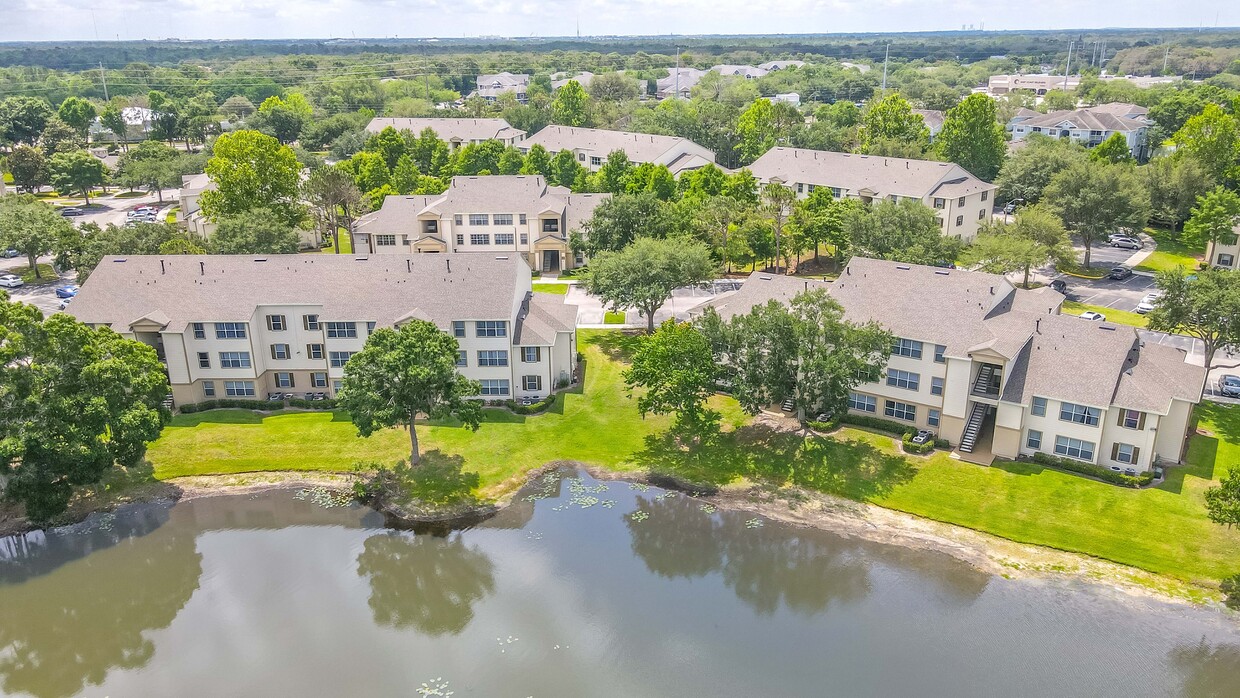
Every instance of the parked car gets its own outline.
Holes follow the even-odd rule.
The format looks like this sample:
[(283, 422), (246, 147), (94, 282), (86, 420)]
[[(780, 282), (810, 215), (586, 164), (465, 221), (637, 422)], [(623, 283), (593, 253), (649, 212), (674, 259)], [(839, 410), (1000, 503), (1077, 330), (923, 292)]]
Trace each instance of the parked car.
[(1115, 237), (1110, 241), (1111, 246), (1116, 248), (1137, 250), (1142, 248), (1142, 243), (1137, 239), (1126, 237)]
[(1144, 296), (1136, 308), (1136, 313), (1145, 314), (1153, 311), (1157, 301), (1161, 294), (1157, 292), (1152, 292)]
[(21, 252), (15, 249), (11, 248), (3, 250), (0, 254), (3, 258), (13, 258), (21, 256)]
[(1221, 377), (1219, 381), (1219, 391), (1223, 396), (1240, 397), (1240, 376), (1229, 374)]
[(1052, 289), (1062, 294), (1066, 294), (1067, 290), (1067, 284), (1065, 280), (1060, 279), (1056, 279), (1050, 282), (1050, 286)]
[(0, 275), (0, 287), (9, 288), (17, 288), (23, 286), (24, 284), (23, 280), (18, 276), (11, 274)]
[(1114, 280), (1123, 280), (1131, 277), (1133, 273), (1131, 269), (1121, 266), (1113, 267), (1108, 274), (1108, 278)]
[(55, 288), (55, 294), (57, 298), (65, 299), (75, 297), (79, 290), (78, 285), (69, 284)]
[(1025, 205), (1025, 200), (1021, 198), (1010, 200), (1004, 207), (1003, 212), (1006, 214), (1012, 214), (1021, 207)]
[(65, 207), (60, 210), (60, 214), (66, 217), (73, 216), (77, 216), (84, 215), (85, 212), (80, 208), (76, 207)]
[(919, 430), (911, 439), (912, 443), (920, 445), (928, 442), (932, 440), (934, 436), (932, 432), (927, 430)]
[(1106, 315), (1093, 311), (1086, 311), (1081, 314), (1080, 317), (1085, 320), (1102, 322), (1106, 320)]

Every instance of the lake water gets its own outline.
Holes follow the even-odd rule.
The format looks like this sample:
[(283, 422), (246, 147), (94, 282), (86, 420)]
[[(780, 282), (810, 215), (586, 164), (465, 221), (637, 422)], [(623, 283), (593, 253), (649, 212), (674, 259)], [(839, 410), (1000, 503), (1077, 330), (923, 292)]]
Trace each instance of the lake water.
[(51, 698), (76, 695), (111, 696), (466, 696), (1094, 696), (1240, 696), (1240, 626), (1215, 612), (1128, 598), (1068, 583), (1016, 581), (990, 576), (944, 555), (853, 540), (708, 507), (693, 497), (565, 472), (535, 483), (518, 503), (473, 529), (437, 534), (389, 530), (379, 514), (361, 507), (327, 507), (288, 491), (195, 500), (173, 506), (143, 505), (66, 529), (0, 540), (0, 693)]

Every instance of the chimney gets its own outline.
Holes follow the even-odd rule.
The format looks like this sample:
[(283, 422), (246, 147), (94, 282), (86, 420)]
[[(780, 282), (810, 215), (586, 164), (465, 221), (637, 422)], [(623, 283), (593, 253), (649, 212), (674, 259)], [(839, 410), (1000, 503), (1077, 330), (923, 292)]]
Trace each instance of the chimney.
[(205, 274), (205, 263), (204, 261), (200, 261), (200, 276), (206, 275)]

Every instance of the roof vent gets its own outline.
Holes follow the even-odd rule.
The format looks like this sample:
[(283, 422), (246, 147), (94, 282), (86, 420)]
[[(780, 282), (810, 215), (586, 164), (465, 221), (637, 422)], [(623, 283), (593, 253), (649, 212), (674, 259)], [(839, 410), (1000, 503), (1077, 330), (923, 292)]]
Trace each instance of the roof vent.
[(949, 271), (945, 270), (936, 270), (934, 273), (937, 275), (947, 276), (949, 275)]
[(361, 256), (359, 257), (355, 257), (355, 261), (367, 261), (369, 257), (365, 256)]
[(773, 277), (763, 275), (765, 276), (759, 276), (760, 281), (761, 280), (772, 280)]
[(495, 260), (507, 260), (510, 258), (507, 256), (496, 256)]
[(258, 257), (260, 258), (256, 258), (252, 261), (257, 262), (264, 262), (268, 261), (267, 258), (263, 257)]
[(1107, 325), (1100, 325), (1099, 328), (1103, 330), (1111, 331), (1115, 331), (1117, 329), (1115, 326)]
[(117, 258), (112, 260), (115, 263), (124, 263), (128, 260), (125, 258)]
[(898, 270), (910, 270), (911, 268), (910, 266), (904, 265), (897, 265), (896, 268)]

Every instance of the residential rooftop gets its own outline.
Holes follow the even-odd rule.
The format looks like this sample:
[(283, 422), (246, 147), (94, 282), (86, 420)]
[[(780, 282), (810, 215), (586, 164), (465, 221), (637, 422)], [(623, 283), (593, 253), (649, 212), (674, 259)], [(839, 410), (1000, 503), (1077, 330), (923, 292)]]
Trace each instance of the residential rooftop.
[(612, 152), (618, 150), (624, 151), (630, 161), (637, 163), (658, 161), (671, 150), (681, 147), (694, 147), (710, 153), (688, 139), (672, 136), (555, 125), (549, 125), (523, 141), (519, 147), (526, 151), (534, 145), (540, 145), (551, 153), (567, 150), (580, 150), (589, 152), (594, 156), (604, 158)]
[(506, 120), (499, 118), (411, 118), (375, 117), (366, 125), (366, 130), (371, 133), (377, 133), (390, 126), (398, 131), (408, 130), (418, 136), (429, 127), (441, 140), (468, 142), (494, 139), (503, 140), (519, 139), (525, 135), (524, 131), (512, 127)]
[(927, 196), (955, 197), (995, 188), (992, 184), (979, 179), (960, 166), (953, 163), (785, 147), (776, 147), (768, 151), (747, 167), (759, 181), (778, 180), (785, 183), (797, 182), (845, 189), (853, 193), (869, 191), (877, 195), (893, 195), (921, 199)]

